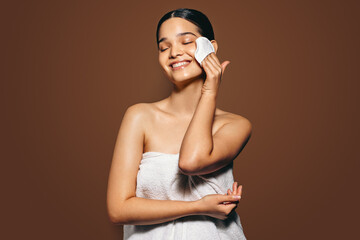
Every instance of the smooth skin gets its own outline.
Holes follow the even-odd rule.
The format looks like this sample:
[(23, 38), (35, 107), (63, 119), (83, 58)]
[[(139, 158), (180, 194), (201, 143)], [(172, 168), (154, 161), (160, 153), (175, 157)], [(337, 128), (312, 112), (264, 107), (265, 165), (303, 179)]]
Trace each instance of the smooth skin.
[[(203, 69), (196, 61), (194, 55), (196, 47), (195, 42), (196, 38), (201, 36), (196, 26), (186, 20), (179, 18), (172, 18), (165, 21), (162, 25), (159, 32), (159, 62), (165, 74), (172, 83), (174, 87), (169, 97), (155, 103), (140, 103), (130, 106), (125, 113), (118, 133), (108, 180), (107, 199), (107, 207), (110, 221), (116, 224), (127, 224), (144, 225), (161, 223), (192, 215), (205, 215), (220, 219), (226, 219), (237, 206), (242, 192), (242, 186), (238, 187), (235, 181), (232, 190), (228, 189), (226, 194), (214, 194), (208, 195), (196, 201), (182, 201), (147, 199), (136, 197), (136, 179), (143, 152), (158, 152), (170, 154), (179, 153), (179, 168), (184, 174), (195, 175), (211, 173), (231, 163), (241, 151), (246, 144), (251, 134), (251, 123), (245, 118), (216, 108), (216, 99), (223, 73), (230, 61), (220, 62), (215, 53), (208, 55), (203, 62)], [(186, 61), (186, 65), (174, 69), (172, 63)], [(214, 39), (212, 43), (216, 51), (218, 47), (217, 43)]]

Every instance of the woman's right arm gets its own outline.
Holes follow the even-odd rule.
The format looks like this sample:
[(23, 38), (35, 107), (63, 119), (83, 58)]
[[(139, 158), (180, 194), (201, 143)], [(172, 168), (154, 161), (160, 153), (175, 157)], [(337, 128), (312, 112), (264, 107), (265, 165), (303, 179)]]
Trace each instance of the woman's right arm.
[[(136, 179), (143, 152), (144, 134), (144, 129), (146, 125), (146, 109), (144, 109), (144, 104), (135, 104), (127, 109), (124, 115), (119, 131), (116, 142), (109, 174), (107, 194), (107, 208), (110, 221), (116, 224), (129, 224), (142, 225), (155, 224), (170, 221), (182, 217), (192, 215), (206, 215), (222, 219), (226, 219), (227, 217), (236, 206), (239, 200), (236, 196), (213, 194), (205, 197), (197, 201), (181, 201), (148, 199), (136, 197)], [(224, 205), (223, 202), (230, 202)]]

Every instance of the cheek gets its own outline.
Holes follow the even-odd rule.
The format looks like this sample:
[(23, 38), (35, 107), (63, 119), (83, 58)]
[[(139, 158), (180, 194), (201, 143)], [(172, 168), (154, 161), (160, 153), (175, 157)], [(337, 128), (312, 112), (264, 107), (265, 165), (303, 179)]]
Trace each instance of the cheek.
[(164, 54), (159, 54), (158, 59), (159, 63), (162, 68), (165, 68), (166, 66), (166, 56), (165, 58)]
[(195, 58), (196, 45), (195, 43), (193, 44), (189, 44), (191, 45), (187, 46), (186, 50), (188, 54), (194, 58)]

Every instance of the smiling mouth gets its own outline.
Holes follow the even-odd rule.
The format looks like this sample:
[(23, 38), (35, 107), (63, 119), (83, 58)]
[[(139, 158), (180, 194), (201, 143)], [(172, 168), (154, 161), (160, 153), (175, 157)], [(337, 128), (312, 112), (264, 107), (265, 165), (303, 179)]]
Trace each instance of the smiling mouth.
[(180, 61), (182, 62), (177, 62), (173, 64), (171, 64), (172, 69), (175, 70), (185, 68), (188, 64), (189, 66), (190, 61)]

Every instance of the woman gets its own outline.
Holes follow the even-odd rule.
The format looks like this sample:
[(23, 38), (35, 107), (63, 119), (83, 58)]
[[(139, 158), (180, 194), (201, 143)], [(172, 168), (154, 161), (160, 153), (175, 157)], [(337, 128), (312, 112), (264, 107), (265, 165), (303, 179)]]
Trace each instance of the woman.
[[(251, 134), (251, 123), (244, 117), (216, 108), (216, 100), (222, 75), (229, 61), (220, 63), (215, 53), (209, 54), (203, 61), (201, 66), (194, 57), (196, 47), (195, 40), (201, 36), (209, 38), (216, 52), (218, 47), (211, 25), (207, 17), (200, 12), (192, 9), (178, 9), (165, 14), (159, 21), (156, 34), (159, 53), (159, 63), (174, 87), (169, 97), (157, 102), (136, 104), (126, 109), (118, 134), (109, 176), (107, 202), (109, 218), (114, 223), (124, 225), (124, 239), (245, 239), (239, 217), (234, 210), (237, 206), (241, 197), (242, 187), (233, 182), (232, 162), (245, 146)], [(232, 184), (232, 190), (228, 189)]]

